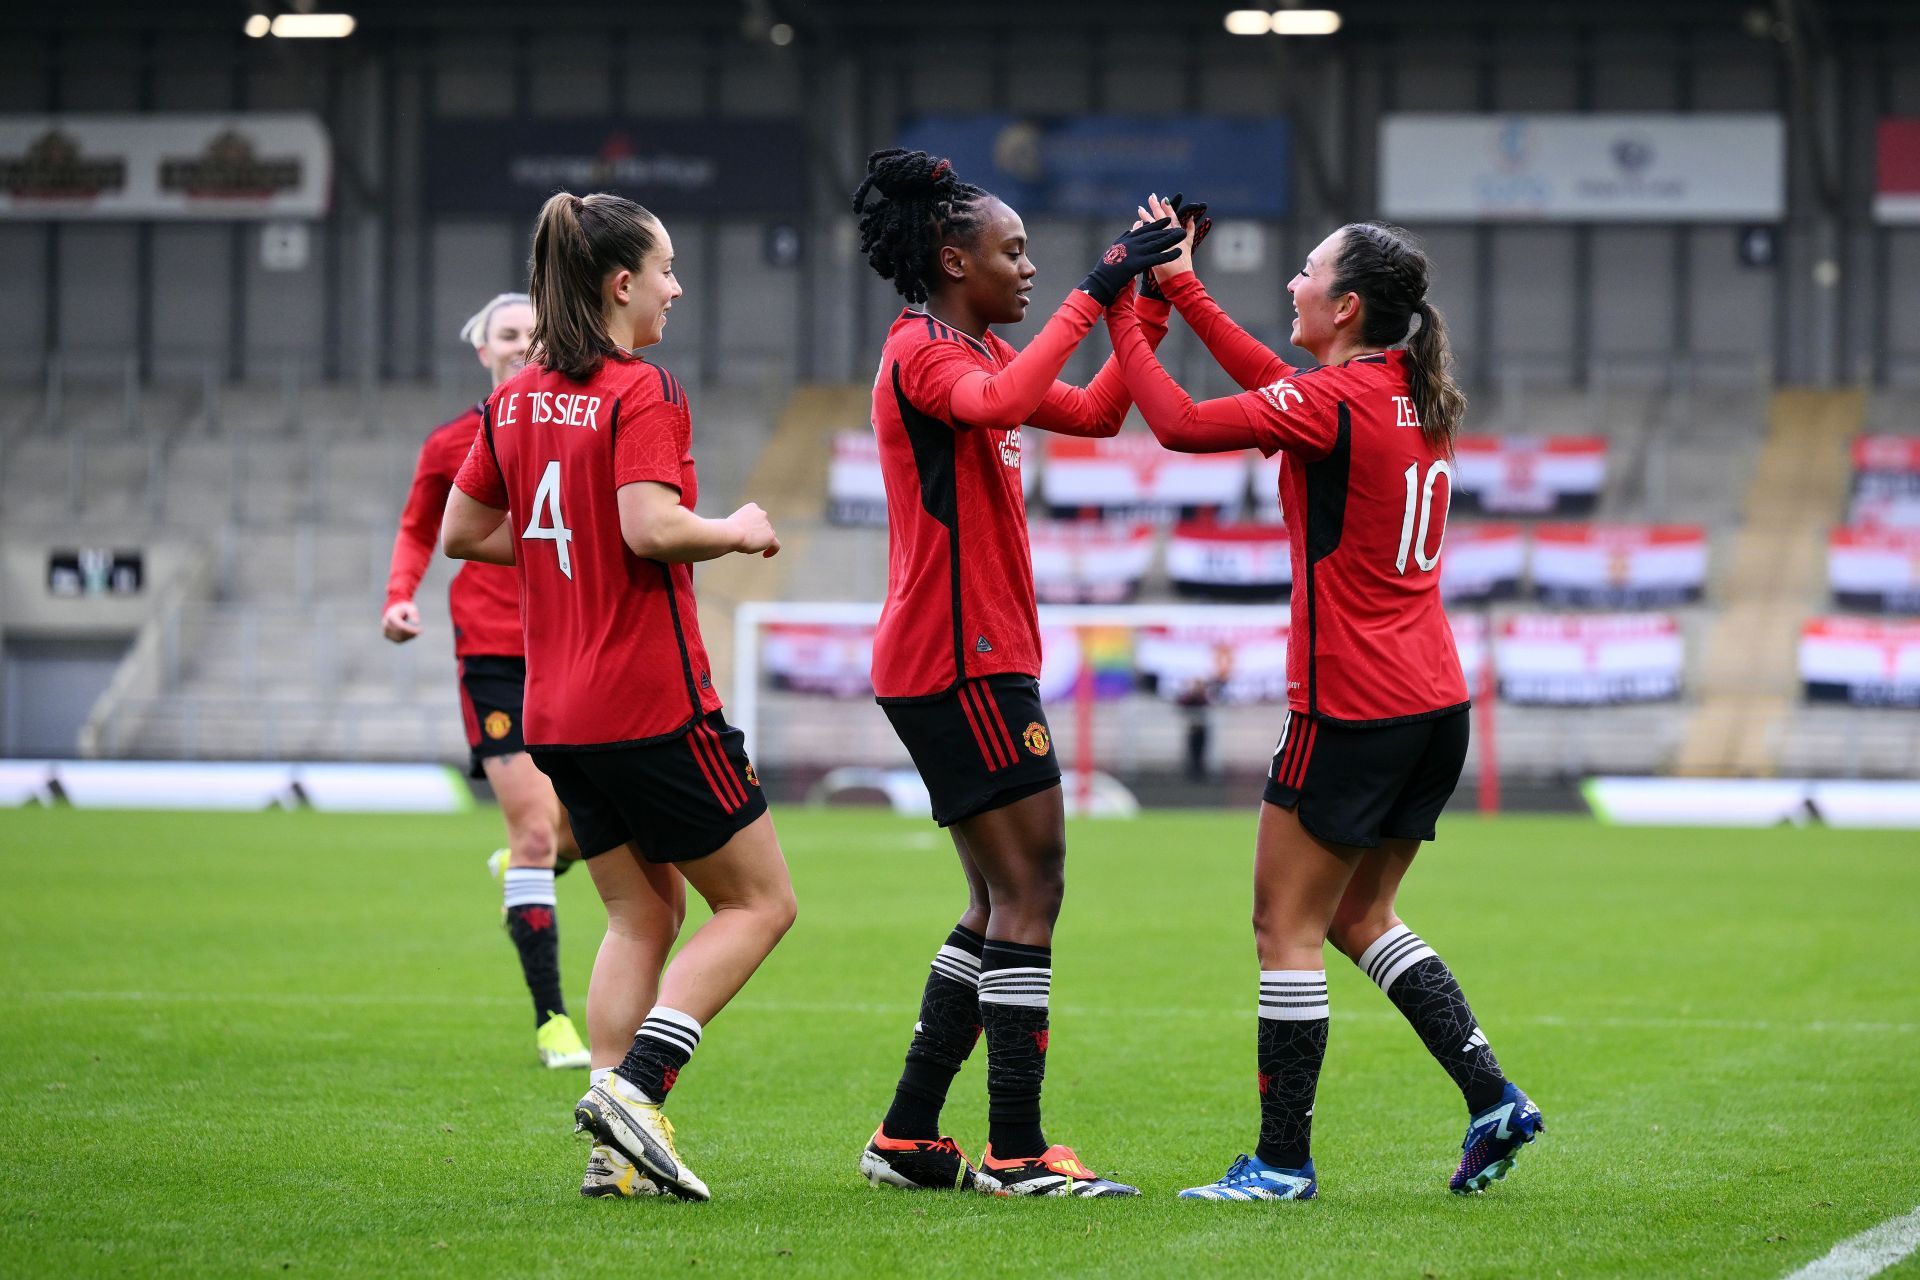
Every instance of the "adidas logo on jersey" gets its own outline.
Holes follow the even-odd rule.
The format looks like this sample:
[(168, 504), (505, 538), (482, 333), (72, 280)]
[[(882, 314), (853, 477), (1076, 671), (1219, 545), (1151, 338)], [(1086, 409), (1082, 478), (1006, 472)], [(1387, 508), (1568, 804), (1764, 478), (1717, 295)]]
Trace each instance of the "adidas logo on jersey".
[(980, 635), (976, 640), (975, 649), (977, 653), (986, 654), (994, 651), (993, 647), (984, 635)]

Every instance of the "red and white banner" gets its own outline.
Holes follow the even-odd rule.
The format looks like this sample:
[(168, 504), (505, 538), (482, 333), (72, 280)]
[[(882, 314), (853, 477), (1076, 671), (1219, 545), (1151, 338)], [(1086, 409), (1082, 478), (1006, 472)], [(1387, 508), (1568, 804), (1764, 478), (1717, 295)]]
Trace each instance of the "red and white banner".
[(1799, 648), (1800, 671), (1809, 699), (1845, 701), (1859, 705), (1920, 707), (1920, 621), (1887, 621), (1830, 616), (1811, 619), (1804, 626)]
[(1841, 607), (1897, 612), (1920, 612), (1920, 528), (1888, 528), (1862, 527), (1836, 529), (1830, 534), (1828, 556), (1830, 586), (1836, 603)]
[(1289, 626), (1283, 621), (1269, 625), (1241, 627), (1192, 626), (1140, 628), (1135, 636), (1134, 659), (1139, 674), (1150, 679), (1160, 698), (1178, 702), (1197, 684), (1206, 686), (1209, 702), (1236, 704), (1285, 702), (1287, 695), (1286, 658)]
[(1243, 500), (1247, 484), (1247, 462), (1244, 454), (1189, 455), (1170, 452), (1146, 433), (1129, 433), (1109, 438), (1048, 437), (1041, 481), (1041, 499), (1055, 514), (1068, 515), (1080, 512), (1161, 513), (1191, 508), (1237, 508)]
[(1605, 483), (1608, 442), (1600, 437), (1460, 436), (1456, 442), (1453, 470), (1453, 507), (1456, 512), (1482, 511), (1492, 514), (1579, 514), (1592, 509)]
[(1848, 523), (1858, 526), (1911, 529), (1920, 528), (1920, 436), (1882, 434), (1858, 437), (1853, 446), (1854, 473)]
[(1167, 574), (1176, 587), (1185, 594), (1237, 599), (1274, 600), (1286, 594), (1291, 584), (1290, 540), (1285, 527), (1269, 524), (1217, 524), (1200, 520), (1180, 523), (1170, 534), (1167, 549)]
[(1892, 223), (1920, 223), (1920, 118), (1884, 118), (1877, 123), (1877, 176), (1873, 212), (1878, 221)]
[(1520, 528), (1500, 525), (1470, 524), (1456, 526), (1449, 524), (1445, 530), (1440, 570), (1442, 595), (1449, 603), (1508, 598), (1515, 596), (1525, 567), (1526, 539)]
[(1279, 484), (1280, 474), (1286, 455), (1278, 452), (1268, 458), (1255, 451), (1250, 455), (1250, 502), (1248, 512), (1249, 519), (1259, 523), (1276, 524), (1284, 522), (1284, 512)]
[(1565, 615), (1534, 614), (1512, 616), (1501, 625), (1495, 660), (1502, 697), (1519, 704), (1597, 704), (1665, 700), (1678, 696), (1684, 664), (1684, 641), (1675, 618), (1664, 614)]
[(870, 696), (872, 690), (870, 674), (875, 627), (869, 624), (829, 624), (768, 622), (761, 634), (761, 660), (768, 677), (777, 688), (842, 697)]
[(1537, 597), (1552, 604), (1637, 608), (1697, 601), (1703, 592), (1707, 575), (1708, 543), (1704, 527), (1696, 525), (1656, 525), (1548, 523), (1536, 526), (1532, 533), (1531, 578)]
[(1146, 523), (1119, 524), (1070, 521), (1032, 521), (1028, 527), (1036, 597), (1049, 603), (1116, 603), (1132, 598), (1152, 564), (1155, 542), (1155, 527)]
[(834, 434), (828, 479), (829, 519), (834, 524), (880, 526), (886, 525), (886, 498), (878, 440), (871, 430), (842, 430)]
[(310, 113), (238, 112), (0, 117), (0, 219), (284, 219), (324, 217), (330, 204), (332, 176), (331, 137), (319, 117)]

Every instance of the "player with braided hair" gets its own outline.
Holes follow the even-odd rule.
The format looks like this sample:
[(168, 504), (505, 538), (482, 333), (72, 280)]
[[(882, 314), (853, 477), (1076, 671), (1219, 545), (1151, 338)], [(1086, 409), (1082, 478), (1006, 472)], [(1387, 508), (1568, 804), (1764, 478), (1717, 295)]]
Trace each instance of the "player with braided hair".
[[(990, 330), (1024, 318), (1035, 273), (1022, 220), (1005, 202), (961, 180), (945, 159), (898, 149), (874, 153), (854, 199), (862, 252), (910, 303), (889, 328), (873, 389), (873, 417), (889, 504), (889, 590), (874, 643), (874, 691), (928, 786), (934, 820), (951, 832), (969, 891), (968, 908), (936, 954), (894, 1101), (859, 1161), (873, 1185), (1061, 1196), (1133, 1196), (1137, 1189), (1095, 1175), (1065, 1146), (1049, 1144), (1042, 1131), (1040, 1100), (1048, 1045), (1052, 934), (1063, 894), (1065, 842), (1061, 775), (1037, 687), (1041, 655), (1021, 480), (1021, 426), (1084, 436), (1115, 435), (1130, 403), (1112, 361), (1083, 389), (1055, 381), (1070, 355), (1101, 314), (1139, 273), (1168, 258), (1183, 234), (1170, 218), (1145, 221), (1117, 238), (1024, 350), (1016, 350)], [(983, 1030), (988, 1045), (989, 1142), (977, 1171), (938, 1126), (948, 1087)]]
[[(1448, 1185), (1456, 1192), (1477, 1192), (1510, 1170), (1516, 1151), (1544, 1128), (1539, 1110), (1503, 1073), (1447, 965), (1394, 913), (1397, 889), (1457, 784), (1468, 746), (1468, 692), (1439, 591), (1440, 554), (1452, 481), (1452, 442), (1466, 402), (1453, 382), (1444, 320), (1428, 297), (1429, 261), (1409, 234), (1393, 226), (1355, 222), (1323, 239), (1288, 286), (1295, 312), (1290, 341), (1316, 358), (1319, 367), (1299, 371), (1240, 329), (1205, 295), (1185, 252), (1160, 269), (1159, 285), (1245, 394), (1195, 404), (1164, 370), (1124, 304), (1109, 308), (1108, 323), (1126, 380), (1157, 439), (1176, 452), (1283, 451), (1280, 491), (1294, 562), (1288, 708), (1271, 765), (1256, 838), (1254, 925), (1260, 964), (1257, 1051), (1261, 1122), (1257, 1151), (1238, 1158), (1218, 1181), (1182, 1192), (1184, 1198), (1240, 1201), (1309, 1199), (1318, 1192), (1310, 1151), (1311, 1118), (1329, 1023), (1323, 943), (1330, 941), (1380, 986), (1461, 1090), (1470, 1116), (1462, 1157)], [(1164, 207), (1150, 200), (1141, 217), (1158, 216)]]

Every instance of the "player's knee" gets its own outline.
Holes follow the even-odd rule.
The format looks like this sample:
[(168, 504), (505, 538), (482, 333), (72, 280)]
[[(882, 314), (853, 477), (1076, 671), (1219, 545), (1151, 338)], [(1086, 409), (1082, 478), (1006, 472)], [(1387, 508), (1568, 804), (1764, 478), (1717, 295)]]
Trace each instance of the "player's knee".
[(1368, 948), (1398, 922), (1390, 910), (1384, 911), (1370, 907), (1361, 911), (1337, 913), (1328, 930), (1327, 939), (1344, 955), (1356, 963)]
[(557, 855), (557, 843), (552, 825), (540, 816), (530, 814), (517, 816), (509, 814), (507, 820), (509, 848), (513, 865), (550, 867), (555, 863)]
[(789, 883), (778, 890), (767, 894), (754, 904), (753, 910), (768, 932), (772, 942), (777, 943), (791, 929), (797, 918), (797, 900)]

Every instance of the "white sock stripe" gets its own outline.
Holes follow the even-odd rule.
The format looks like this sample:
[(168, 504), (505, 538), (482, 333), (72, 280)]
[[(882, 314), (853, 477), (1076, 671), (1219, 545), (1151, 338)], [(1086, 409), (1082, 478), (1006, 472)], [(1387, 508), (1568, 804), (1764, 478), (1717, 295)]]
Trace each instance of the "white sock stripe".
[(982, 982), (1002, 977), (1017, 976), (1022, 977), (1037, 976), (1051, 978), (1051, 967), (998, 967), (982, 970)]
[(1359, 965), (1384, 992), (1388, 992), (1394, 980), (1409, 967), (1436, 954), (1419, 936), (1402, 925), (1377, 941), (1364, 952)]
[(981, 958), (977, 955), (960, 948), (949, 945), (941, 945), (935, 956), (949, 959), (955, 963), (978, 972), (981, 966)]
[(1050, 1003), (1051, 972), (1049, 968), (1024, 967), (989, 970), (981, 972), (978, 989), (980, 1003), (1045, 1009)]
[(1257, 1014), (1260, 1019), (1280, 1021), (1330, 1020), (1330, 1006), (1325, 1001), (1297, 1006), (1273, 1005), (1263, 1002), (1258, 1006)]
[(1259, 1018), (1282, 1021), (1307, 1021), (1328, 1019), (1330, 1014), (1325, 970), (1262, 970), (1259, 975), (1259, 996), (1257, 1012)]
[(509, 868), (504, 875), (503, 893), (504, 905), (510, 908), (523, 905), (556, 905), (554, 873), (551, 869), (537, 868)]
[(977, 989), (979, 982), (977, 971), (969, 970), (951, 964), (937, 956), (931, 966), (932, 973), (961, 985)]
[(983, 990), (980, 995), (980, 1004), (985, 1005), (1017, 1006), (1022, 1007), (1044, 1009), (1049, 1007), (1049, 997), (1046, 993), (1026, 994), (1006, 993), (990, 995)]
[(689, 1015), (665, 1006), (656, 1006), (646, 1017), (637, 1034), (682, 1048), (689, 1056), (698, 1047), (702, 1033), (701, 1024)]

